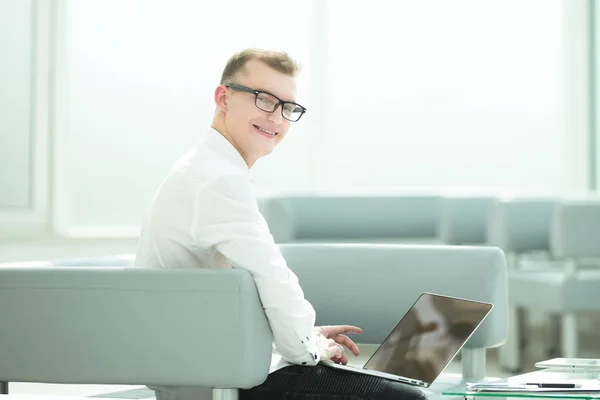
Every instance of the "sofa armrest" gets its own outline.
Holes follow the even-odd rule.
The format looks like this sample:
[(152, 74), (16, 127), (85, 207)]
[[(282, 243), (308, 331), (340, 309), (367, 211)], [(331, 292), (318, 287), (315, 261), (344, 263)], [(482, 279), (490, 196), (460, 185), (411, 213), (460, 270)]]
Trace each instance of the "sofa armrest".
[(26, 267), (0, 267), (0, 381), (19, 381), (80, 384), (136, 384), (209, 386), (219, 388), (250, 388), (264, 381), (269, 371), (272, 346), (272, 335), (252, 277), (247, 271), (198, 269), (163, 270), (119, 267)]

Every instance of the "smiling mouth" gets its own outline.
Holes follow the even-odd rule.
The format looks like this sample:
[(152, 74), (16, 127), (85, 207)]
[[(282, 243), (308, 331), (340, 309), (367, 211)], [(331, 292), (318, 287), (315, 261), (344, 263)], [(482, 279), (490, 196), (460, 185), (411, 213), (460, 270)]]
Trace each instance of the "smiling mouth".
[(253, 125), (255, 128), (261, 132), (271, 136), (274, 136), (278, 134), (278, 132), (275, 132), (267, 130), (256, 125)]

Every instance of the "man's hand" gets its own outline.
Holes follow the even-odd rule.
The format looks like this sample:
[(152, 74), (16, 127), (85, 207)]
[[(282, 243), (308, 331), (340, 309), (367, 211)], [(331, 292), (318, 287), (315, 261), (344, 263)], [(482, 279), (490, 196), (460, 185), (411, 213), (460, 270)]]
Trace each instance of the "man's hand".
[(360, 334), (363, 330), (359, 327), (347, 325), (339, 325), (337, 326), (325, 326), (315, 327), (315, 331), (328, 340), (323, 345), (327, 347), (324, 352), (331, 355), (330, 359), (336, 363), (347, 364), (348, 360), (344, 350), (343, 345), (347, 348), (357, 357), (360, 353), (358, 346), (345, 334), (350, 333)]

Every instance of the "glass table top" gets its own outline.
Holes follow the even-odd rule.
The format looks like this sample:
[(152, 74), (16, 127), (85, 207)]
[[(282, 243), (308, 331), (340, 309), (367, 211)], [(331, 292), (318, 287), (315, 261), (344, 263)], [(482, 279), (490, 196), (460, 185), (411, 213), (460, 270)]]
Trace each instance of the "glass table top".
[(535, 398), (557, 398), (580, 399), (600, 399), (600, 371), (596, 370), (572, 369), (571, 368), (550, 368), (514, 376), (500, 382), (505, 382), (516, 385), (528, 383), (576, 383), (581, 384), (581, 388), (574, 391), (557, 390), (545, 391), (535, 391), (531, 390), (517, 391), (476, 391), (467, 389), (466, 387), (450, 389), (442, 392), (443, 395), (450, 396), (473, 397)]

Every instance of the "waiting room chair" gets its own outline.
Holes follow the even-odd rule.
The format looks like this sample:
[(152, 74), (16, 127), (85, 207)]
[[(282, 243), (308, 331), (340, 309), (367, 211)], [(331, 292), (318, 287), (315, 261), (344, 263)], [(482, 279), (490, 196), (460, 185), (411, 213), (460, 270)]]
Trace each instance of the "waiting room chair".
[(439, 243), (437, 229), (440, 197), (436, 195), (414, 195), (410, 194), (396, 195), (335, 195), (316, 194), (303, 196), (275, 196), (262, 198), (258, 204), (277, 243), (418, 243), (425, 244)]
[[(270, 362), (272, 335), (250, 272), (237, 269), (145, 269), (132, 266), (133, 256), (125, 256), (0, 265), (0, 381), (72, 384), (120, 384), (156, 387), (204, 387), (218, 399), (235, 400), (239, 389), (252, 387), (266, 380)], [(436, 393), (465, 381), (484, 378), (486, 349), (501, 345), (507, 334), (507, 282), (505, 258), (501, 250), (492, 247), (331, 244), (290, 244), (281, 246), (283, 254), (317, 312), (317, 324), (356, 324), (365, 330), (356, 339), (358, 343), (380, 344), (421, 293), (431, 292), (490, 302), (496, 307), (461, 351), (462, 376), (443, 375), (430, 389)]]

